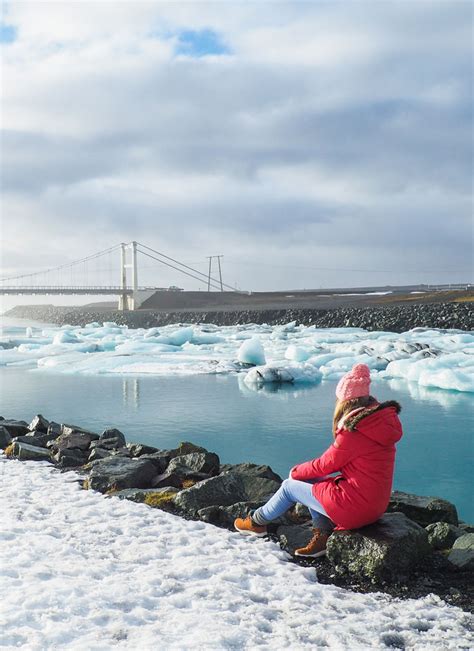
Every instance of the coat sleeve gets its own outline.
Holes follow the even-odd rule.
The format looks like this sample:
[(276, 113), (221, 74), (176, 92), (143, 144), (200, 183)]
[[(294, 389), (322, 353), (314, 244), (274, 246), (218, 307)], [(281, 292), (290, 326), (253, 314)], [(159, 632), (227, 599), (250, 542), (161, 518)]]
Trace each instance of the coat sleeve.
[(357, 448), (350, 433), (343, 432), (337, 438), (336, 445), (332, 444), (321, 456), (293, 467), (290, 473), (292, 479), (304, 481), (318, 478), (341, 470), (341, 468), (357, 456), (358, 452)]

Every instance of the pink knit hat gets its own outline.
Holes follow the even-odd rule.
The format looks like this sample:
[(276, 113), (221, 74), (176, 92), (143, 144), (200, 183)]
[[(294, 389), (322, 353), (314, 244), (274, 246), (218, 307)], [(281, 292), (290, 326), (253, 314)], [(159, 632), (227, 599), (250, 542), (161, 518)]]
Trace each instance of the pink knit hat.
[(342, 377), (337, 386), (336, 391), (336, 397), (341, 401), (351, 400), (360, 397), (369, 395), (370, 379), (370, 372), (369, 367), (365, 364), (356, 364), (352, 369)]

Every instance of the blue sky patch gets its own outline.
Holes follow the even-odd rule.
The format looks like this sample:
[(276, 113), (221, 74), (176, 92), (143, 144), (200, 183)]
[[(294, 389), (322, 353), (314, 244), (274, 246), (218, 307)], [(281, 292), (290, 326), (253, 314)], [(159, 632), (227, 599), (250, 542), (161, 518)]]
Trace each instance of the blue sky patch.
[(220, 55), (229, 53), (230, 51), (228, 47), (221, 39), (217, 33), (210, 29), (205, 29), (197, 31), (190, 30), (179, 33), (179, 39), (175, 51), (176, 55), (182, 55), (199, 58), (208, 55)]
[(17, 28), (12, 25), (5, 24), (0, 22), (0, 43), (12, 43), (16, 40), (17, 36)]

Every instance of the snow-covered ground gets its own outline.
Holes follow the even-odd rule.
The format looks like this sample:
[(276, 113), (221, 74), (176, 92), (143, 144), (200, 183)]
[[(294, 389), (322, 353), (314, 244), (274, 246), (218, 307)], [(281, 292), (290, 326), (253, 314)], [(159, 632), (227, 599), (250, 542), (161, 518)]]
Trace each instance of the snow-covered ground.
[[(0, 366), (19, 366), (41, 372), (93, 374), (131, 374), (186, 375), (200, 373), (248, 373), (247, 383), (290, 379), (296, 382), (318, 382), (325, 379), (336, 380), (357, 362), (367, 363), (373, 375), (385, 378), (404, 378), (421, 386), (468, 392), (474, 392), (474, 333), (460, 331), (417, 328), (401, 334), (386, 332), (368, 332), (359, 328), (321, 329), (290, 324), (284, 326), (250, 325), (220, 327), (211, 325), (189, 326), (170, 325), (161, 328), (133, 329), (111, 323), (94, 323), (84, 327), (61, 327), (5, 329), (0, 337)], [(262, 373), (249, 372), (236, 362), (263, 365)], [(283, 373), (268, 372), (268, 367), (280, 369)]]
[(45, 463), (9, 461), (0, 456), (1, 500), (0, 568), (2, 592), (1, 604), (0, 643), (4, 648), (101, 650), (114, 649), (166, 650), (199, 649), (382, 649), (388, 647), (415, 649), (468, 649), (474, 646), (474, 638), (468, 633), (468, 615), (432, 596), (417, 600), (399, 601), (380, 594), (363, 595), (317, 583), (314, 570), (288, 563), (286, 554), (271, 542), (248, 539), (201, 522), (190, 522), (155, 509), (80, 489), (75, 473), (62, 474)]

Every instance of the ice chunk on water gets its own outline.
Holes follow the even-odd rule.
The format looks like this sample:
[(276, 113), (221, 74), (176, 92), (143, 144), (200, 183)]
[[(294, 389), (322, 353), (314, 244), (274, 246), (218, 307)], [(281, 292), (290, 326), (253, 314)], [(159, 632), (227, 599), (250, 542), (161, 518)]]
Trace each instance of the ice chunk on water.
[(68, 330), (62, 330), (55, 335), (53, 340), (53, 344), (57, 345), (58, 344), (63, 344), (78, 343), (79, 341), (78, 337), (72, 332)]
[(250, 369), (247, 373), (244, 380), (248, 385), (270, 383), (283, 383), (306, 382), (314, 383), (321, 381), (322, 375), (318, 369), (311, 365), (295, 363), (286, 367), (276, 367), (268, 365), (258, 366)]
[(302, 362), (307, 360), (310, 357), (311, 353), (308, 349), (303, 347), (294, 345), (289, 345), (285, 353), (285, 358), (292, 361)]
[(266, 361), (264, 349), (260, 340), (257, 336), (250, 339), (246, 339), (240, 347), (237, 358), (239, 362), (257, 365), (264, 365)]

